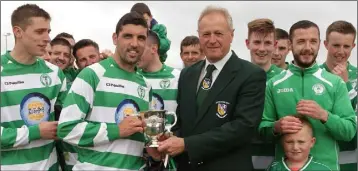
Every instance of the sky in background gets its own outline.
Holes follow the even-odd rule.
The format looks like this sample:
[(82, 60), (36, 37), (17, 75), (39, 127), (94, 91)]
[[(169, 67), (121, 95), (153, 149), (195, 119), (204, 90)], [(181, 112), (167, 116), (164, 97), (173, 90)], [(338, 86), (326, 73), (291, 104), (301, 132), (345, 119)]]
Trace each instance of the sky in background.
[[(166, 63), (170, 66), (180, 69), (183, 65), (179, 55), (180, 51), (180, 42), (185, 36), (192, 35), (197, 35), (197, 21), (202, 10), (208, 5), (216, 5), (227, 8), (232, 16), (235, 30), (232, 48), (241, 59), (250, 60), (249, 52), (244, 44), (247, 37), (247, 23), (256, 18), (269, 18), (273, 20), (277, 28), (281, 28), (288, 31), (292, 24), (300, 20), (310, 20), (316, 23), (320, 27), (321, 33), (321, 46), (317, 60), (320, 63), (324, 62), (326, 57), (326, 50), (323, 44), (325, 37), (325, 31), (329, 24), (337, 20), (345, 20), (357, 27), (357, 2), (336, 2), (338, 1), (316, 2), (299, 1), (293, 2), (282, 2), (276, 1), (264, 2), (254, 1), (256, 2), (212, 1), (179, 1), (175, 2), (145, 1), (151, 10), (153, 17), (160, 23), (166, 25), (168, 33), (168, 37), (171, 41), (171, 46)], [(52, 30), (50, 37), (53, 38), (60, 32), (67, 32), (73, 35), (77, 41), (81, 39), (88, 38), (96, 41), (99, 45), (101, 50), (106, 49), (114, 50), (115, 46), (113, 45), (111, 37), (118, 21), (136, 2), (132, 1), (118, 2), (98, 2), (90, 1), (86, 2), (78, 1), (31, 1), (39, 6), (49, 12), (52, 18), (51, 26)], [(1, 34), (12, 33), (10, 16), (15, 8), (29, 2), (13, 1), (1, 1)], [(357, 64), (357, 49), (355, 47), (349, 60), (355, 65)], [(7, 38), (8, 49), (12, 49), (14, 45), (14, 39), (12, 35)], [(5, 36), (1, 36), (1, 53), (5, 53)], [(286, 61), (292, 61), (292, 56), (290, 53)]]

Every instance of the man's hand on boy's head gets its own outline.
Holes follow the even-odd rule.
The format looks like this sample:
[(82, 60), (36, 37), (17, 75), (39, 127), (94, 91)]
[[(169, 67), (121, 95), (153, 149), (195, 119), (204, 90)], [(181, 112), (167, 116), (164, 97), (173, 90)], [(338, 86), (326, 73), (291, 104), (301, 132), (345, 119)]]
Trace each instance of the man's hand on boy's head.
[(328, 118), (328, 112), (325, 110), (318, 104), (314, 101), (310, 100), (302, 100), (300, 101), (299, 101), (296, 107), (296, 109), (297, 113), (302, 115), (307, 116), (312, 118), (317, 119), (323, 122), (326, 122)]
[(274, 123), (274, 132), (277, 133), (282, 134), (291, 133), (295, 133), (302, 129), (303, 126), (301, 121), (297, 118), (293, 116), (285, 116)]

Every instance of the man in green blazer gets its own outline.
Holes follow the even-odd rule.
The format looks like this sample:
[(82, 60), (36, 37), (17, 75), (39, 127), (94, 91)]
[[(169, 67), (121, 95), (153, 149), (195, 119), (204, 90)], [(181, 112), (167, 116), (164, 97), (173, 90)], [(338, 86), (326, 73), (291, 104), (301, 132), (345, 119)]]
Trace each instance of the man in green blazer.
[(159, 143), (158, 150), (175, 157), (180, 171), (206, 171), (218, 170), (222, 171), (241, 170), (249, 171), (253, 169), (252, 163), (250, 142), (261, 120), (263, 111), (266, 82), (266, 73), (262, 69), (247, 61), (240, 59), (230, 48), (233, 38), (234, 32), (232, 19), (227, 10), (223, 8), (210, 6), (203, 11), (198, 22), (198, 30), (200, 43), (206, 57), (206, 59), (182, 70), (179, 80), (177, 100), (178, 104), (177, 111), (178, 121), (173, 130), (176, 132), (176, 136), (171, 137)]

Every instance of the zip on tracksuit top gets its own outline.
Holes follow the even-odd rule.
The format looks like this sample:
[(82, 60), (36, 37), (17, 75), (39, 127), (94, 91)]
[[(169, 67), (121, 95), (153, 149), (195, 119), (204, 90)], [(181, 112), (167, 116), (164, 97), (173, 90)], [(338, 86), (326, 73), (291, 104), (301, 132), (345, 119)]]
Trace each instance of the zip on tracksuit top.
[[(311, 122), (316, 139), (316, 143), (311, 150), (311, 154), (316, 157), (316, 161), (321, 163), (333, 170), (339, 170), (339, 147), (337, 143), (338, 140), (349, 141), (353, 138), (356, 132), (356, 116), (349, 99), (347, 88), (345, 83), (341, 78), (322, 69), (316, 64), (307, 69), (302, 69), (292, 63), (287, 70), (271, 79), (267, 84), (264, 111), (262, 121), (259, 127), (260, 135), (266, 139), (271, 140), (277, 140), (278, 136), (276, 137), (273, 133), (274, 122), (285, 116), (296, 114), (296, 105), (301, 100), (313, 100), (328, 112), (328, 120), (324, 123), (316, 119), (308, 117), (309, 121)], [(285, 155), (280, 141), (276, 141), (275, 158), (277, 161)]]

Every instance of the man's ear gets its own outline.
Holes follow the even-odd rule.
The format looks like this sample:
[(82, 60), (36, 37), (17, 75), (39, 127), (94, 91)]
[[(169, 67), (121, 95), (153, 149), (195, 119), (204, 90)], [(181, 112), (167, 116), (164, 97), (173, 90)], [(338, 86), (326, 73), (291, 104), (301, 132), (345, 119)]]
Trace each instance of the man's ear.
[(117, 35), (118, 34), (114, 33), (112, 35), (112, 40), (114, 45), (117, 45)]
[(13, 33), (16, 39), (22, 38), (23, 34), (23, 31), (20, 27), (16, 26), (15, 26), (12, 28), (13, 32)]

